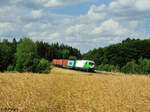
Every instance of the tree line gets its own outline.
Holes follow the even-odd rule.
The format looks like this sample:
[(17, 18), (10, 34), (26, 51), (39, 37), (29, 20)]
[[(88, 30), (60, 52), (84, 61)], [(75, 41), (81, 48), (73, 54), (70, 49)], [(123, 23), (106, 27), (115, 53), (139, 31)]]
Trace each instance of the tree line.
[(150, 73), (150, 39), (146, 39), (142, 40), (138, 39), (133, 39), (127, 38), (127, 39), (122, 41), (121, 43), (115, 44), (110, 45), (103, 48), (99, 48), (91, 50), (83, 55), (82, 58), (83, 59), (87, 59), (94, 60), (96, 64), (96, 69), (107, 71), (118, 71), (126, 73)]
[(76, 59), (81, 57), (81, 54), (79, 50), (75, 48), (73, 48), (67, 45), (55, 43), (50, 44), (42, 41), (37, 41), (35, 42), (28, 38), (19, 39), (21, 40), (17, 41), (14, 37), (13, 41), (9, 41), (6, 39), (2, 40), (2, 42), (0, 42), (0, 71), (3, 72), (8, 70), (9, 71), (28, 72), (44, 73), (48, 73), (50, 69), (50, 61), (52, 61), (52, 59), (67, 59), (71, 58)]
[(28, 38), (24, 38), (17, 41), (14, 37), (13, 41), (9, 41), (6, 39), (0, 41), (0, 71), (2, 72), (6, 71), (31, 72), (44, 73), (48, 73), (50, 69), (50, 62), (54, 59), (74, 59), (72, 60), (80, 59), (84, 59), (91, 60), (95, 61), (96, 65), (96, 69), (100, 70), (109, 71), (115, 71), (127, 73), (139, 73), (146, 74), (150, 73), (150, 39), (146, 39), (142, 40), (138, 39), (132, 39), (128, 38), (120, 43), (116, 44), (114, 44), (101, 48), (101, 47), (96, 49), (96, 48), (82, 55), (81, 54), (79, 50), (75, 48), (73, 48), (67, 45), (56, 43), (49, 44), (49, 43), (41, 41), (37, 41), (35, 42)]

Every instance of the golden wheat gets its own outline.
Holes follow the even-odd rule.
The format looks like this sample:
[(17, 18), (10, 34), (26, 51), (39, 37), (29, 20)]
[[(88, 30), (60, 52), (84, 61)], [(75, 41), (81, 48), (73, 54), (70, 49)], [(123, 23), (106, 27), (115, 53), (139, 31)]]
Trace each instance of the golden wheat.
[(5, 108), (17, 108), (19, 112), (150, 112), (150, 77), (148, 76), (114, 74), (116, 75), (103, 75), (103, 73), (95, 75), (91, 73), (86, 73), (67, 70), (58, 68), (54, 68), (49, 75), (44, 74), (20, 73), (0, 73), (0, 111)]

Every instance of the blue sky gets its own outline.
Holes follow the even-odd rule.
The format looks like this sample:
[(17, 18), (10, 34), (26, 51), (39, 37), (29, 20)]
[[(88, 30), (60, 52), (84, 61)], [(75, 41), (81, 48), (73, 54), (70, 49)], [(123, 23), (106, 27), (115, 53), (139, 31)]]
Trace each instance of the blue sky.
[(132, 38), (136, 38), (145, 39), (150, 37), (150, 0), (91, 0), (73, 0), (75, 1), (67, 0), (11, 0), (0, 0), (0, 39), (7, 39), (11, 40), (14, 36), (18, 39), (22, 37), (29, 37), (35, 41), (40, 40), (45, 41), (51, 43), (57, 42), (66, 44), (74, 47), (80, 49), (82, 53), (86, 52), (94, 48), (103, 47), (112, 44), (120, 42), (128, 37)]
[(51, 9), (52, 12), (58, 14), (62, 14), (76, 16), (80, 16), (82, 13), (82, 15), (87, 13), (88, 9), (89, 11), (90, 6), (94, 4), (95, 5), (97, 6), (101, 4), (108, 4), (112, 1), (114, 0), (93, 0), (91, 1), (83, 3), (80, 3), (72, 6), (71, 4), (71, 6), (67, 6), (59, 8), (55, 8)]

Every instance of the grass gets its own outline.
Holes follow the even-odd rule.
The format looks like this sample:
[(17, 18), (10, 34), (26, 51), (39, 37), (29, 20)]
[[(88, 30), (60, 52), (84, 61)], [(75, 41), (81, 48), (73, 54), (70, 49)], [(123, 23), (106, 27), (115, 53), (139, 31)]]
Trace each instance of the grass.
[(53, 68), (50, 74), (44, 74), (20, 73), (0, 73), (0, 111), (4, 108), (17, 108), (19, 112), (150, 112), (150, 76), (130, 75), (123, 75), (118, 73), (114, 75), (105, 74), (101, 73), (102, 74), (96, 74), (72, 71), (58, 68)]

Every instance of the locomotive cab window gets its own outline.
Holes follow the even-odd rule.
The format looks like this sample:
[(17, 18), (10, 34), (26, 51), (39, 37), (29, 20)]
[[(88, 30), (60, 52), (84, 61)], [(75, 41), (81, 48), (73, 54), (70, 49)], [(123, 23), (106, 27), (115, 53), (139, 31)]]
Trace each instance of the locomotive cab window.
[(89, 65), (93, 66), (94, 64), (95, 63), (89, 62)]

